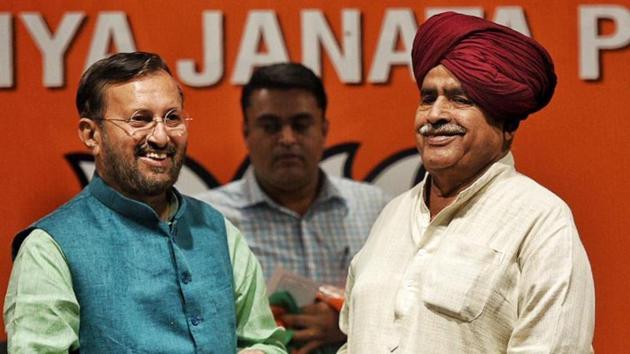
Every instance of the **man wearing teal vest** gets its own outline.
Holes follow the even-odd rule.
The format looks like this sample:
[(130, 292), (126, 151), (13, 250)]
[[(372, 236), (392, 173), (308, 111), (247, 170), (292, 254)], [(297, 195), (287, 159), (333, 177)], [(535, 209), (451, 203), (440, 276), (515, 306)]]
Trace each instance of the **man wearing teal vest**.
[(250, 353), (287, 353), (282, 344), (283, 331), (276, 327), (266, 299), (263, 279), (259, 265), (236, 228), (211, 206), (180, 194), (173, 186), (178, 176), (186, 153), (189, 117), (183, 109), (183, 95), (165, 63), (156, 54), (136, 52), (117, 54), (97, 62), (84, 73), (80, 81), (76, 102), (79, 113), (79, 137), (95, 158), (96, 172), (88, 186), (72, 200), (17, 235), (13, 245), (15, 261), (5, 301), (4, 316), (8, 338), (8, 348), (10, 353), (63, 353), (78, 351), (85, 353), (233, 353), (240, 351)]

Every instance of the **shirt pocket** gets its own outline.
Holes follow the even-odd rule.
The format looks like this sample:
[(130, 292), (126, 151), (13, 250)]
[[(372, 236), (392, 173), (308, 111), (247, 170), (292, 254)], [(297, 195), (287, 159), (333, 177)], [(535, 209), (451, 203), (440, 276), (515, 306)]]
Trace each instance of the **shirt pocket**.
[(426, 271), (422, 289), (423, 302), (428, 309), (467, 322), (473, 321), (480, 316), (492, 293), (503, 257), (503, 253), (484, 245), (477, 244), (463, 240), (457, 240), (436, 254)]

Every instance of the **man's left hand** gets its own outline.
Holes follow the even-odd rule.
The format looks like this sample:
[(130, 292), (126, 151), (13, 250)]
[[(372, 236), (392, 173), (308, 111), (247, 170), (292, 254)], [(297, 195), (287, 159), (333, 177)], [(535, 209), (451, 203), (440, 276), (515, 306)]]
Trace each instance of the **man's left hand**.
[(345, 341), (346, 337), (340, 330), (338, 326), (339, 317), (339, 313), (322, 301), (302, 307), (302, 314), (292, 315), (285, 315), (280, 318), (286, 324), (287, 328), (294, 330), (294, 334), (292, 340), (303, 345), (300, 349), (294, 352), (296, 354), (308, 353), (312, 350), (325, 344), (340, 343)]

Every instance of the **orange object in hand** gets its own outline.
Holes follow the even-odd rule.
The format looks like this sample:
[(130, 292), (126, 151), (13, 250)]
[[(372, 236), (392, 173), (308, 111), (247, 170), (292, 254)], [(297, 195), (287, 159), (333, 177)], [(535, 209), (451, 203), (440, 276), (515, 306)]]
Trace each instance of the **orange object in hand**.
[(321, 301), (326, 303), (338, 312), (342, 309), (345, 298), (345, 294), (344, 290), (334, 286), (330, 285), (323, 285), (318, 288), (318, 292), (316, 298)]

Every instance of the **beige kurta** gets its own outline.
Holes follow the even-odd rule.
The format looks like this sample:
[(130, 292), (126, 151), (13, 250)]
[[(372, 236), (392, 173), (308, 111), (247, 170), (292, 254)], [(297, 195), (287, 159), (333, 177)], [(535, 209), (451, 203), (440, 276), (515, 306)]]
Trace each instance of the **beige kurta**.
[(443, 210), (431, 222), (429, 212), (421, 196), (426, 180), (394, 200), (384, 209), (374, 226), (366, 244), (352, 261), (347, 286), (347, 301), (341, 315), (340, 326), (348, 335), (348, 342), (339, 352), (344, 353), (590, 353), (594, 326), (594, 288), (589, 262), (567, 205), (555, 195), (529, 178), (515, 171), (512, 155), (508, 154), (488, 169), (478, 180), (459, 194), (455, 202)]

